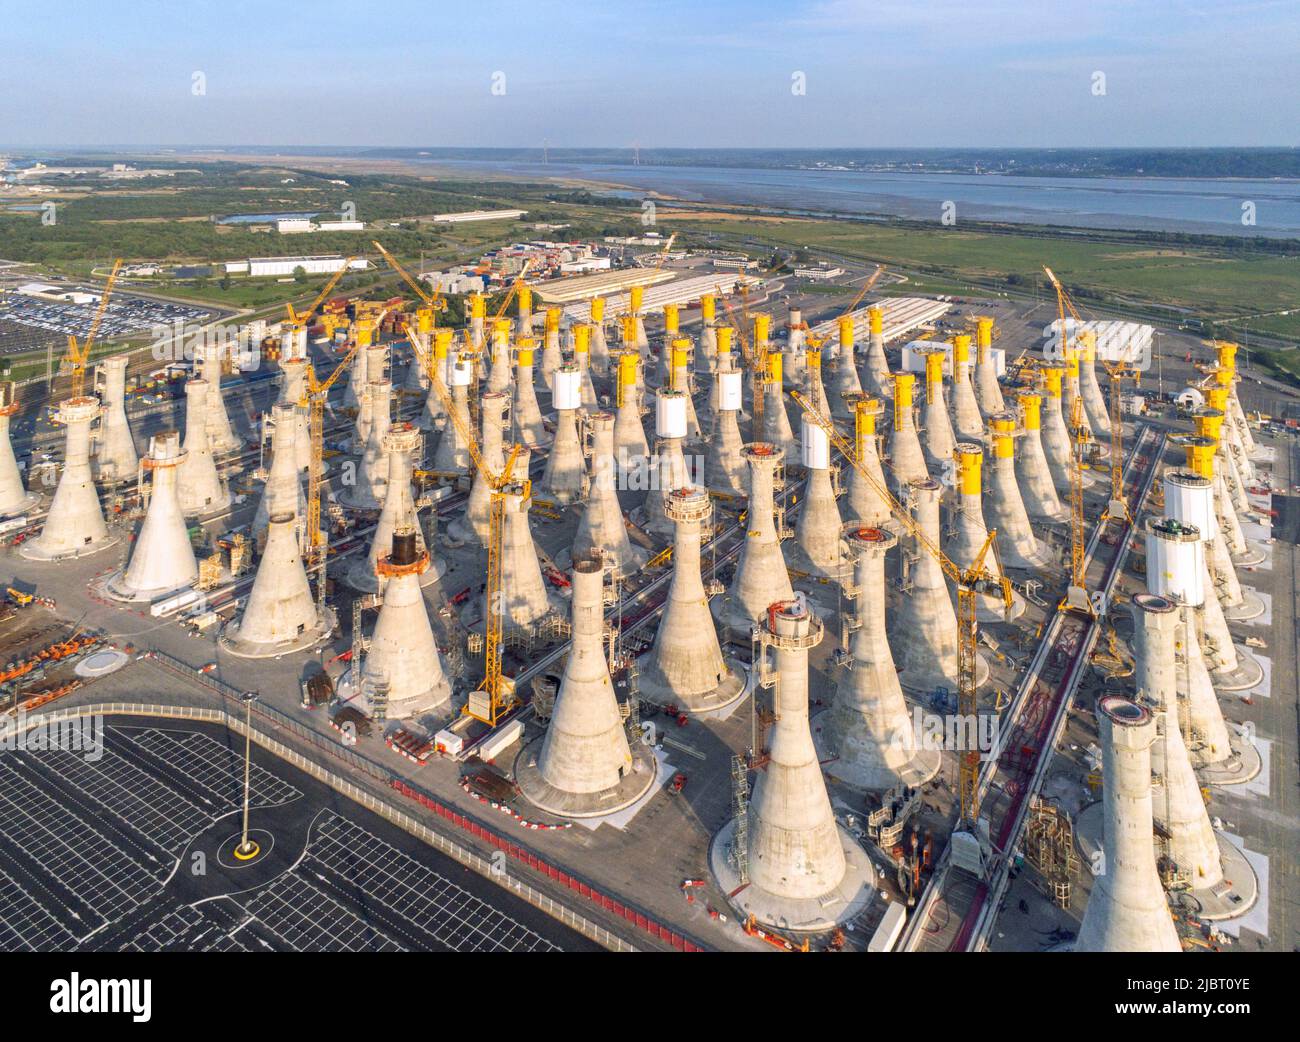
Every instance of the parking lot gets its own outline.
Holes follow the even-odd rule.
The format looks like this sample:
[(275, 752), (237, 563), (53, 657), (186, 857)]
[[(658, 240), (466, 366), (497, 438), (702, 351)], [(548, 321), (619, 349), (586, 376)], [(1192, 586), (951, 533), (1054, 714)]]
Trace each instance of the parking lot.
[[(62, 352), (68, 335), (85, 337), (98, 307), (98, 301), (85, 304), (47, 300), (14, 292), (0, 293), (0, 355), (11, 355), (43, 349), (53, 341), (57, 352)], [(147, 333), (156, 326), (173, 324), (178, 321), (193, 323), (206, 321), (212, 313), (203, 307), (128, 295), (113, 295), (107, 307), (96, 338), (102, 340)]]
[(231, 855), (240, 833), (243, 773), (242, 738), (213, 726), (113, 720), (102, 728), (100, 755), (64, 749), (13, 749), (0, 752), (0, 829), (9, 841), (0, 851), (0, 950), (586, 951), (596, 947), (498, 887), (256, 747), (251, 778), (251, 834), (262, 850), (256, 859), (242, 863)]

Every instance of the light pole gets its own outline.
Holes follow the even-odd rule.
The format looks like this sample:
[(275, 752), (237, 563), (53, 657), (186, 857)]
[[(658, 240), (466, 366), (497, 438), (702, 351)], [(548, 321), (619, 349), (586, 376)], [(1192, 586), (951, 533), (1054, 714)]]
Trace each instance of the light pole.
[(251, 707), (257, 696), (256, 692), (246, 691), (240, 696), (245, 705), (245, 760), (242, 829), (241, 840), (234, 852), (236, 858), (240, 860), (252, 860), (260, 851), (259, 844), (249, 839), (249, 818), (251, 775)]

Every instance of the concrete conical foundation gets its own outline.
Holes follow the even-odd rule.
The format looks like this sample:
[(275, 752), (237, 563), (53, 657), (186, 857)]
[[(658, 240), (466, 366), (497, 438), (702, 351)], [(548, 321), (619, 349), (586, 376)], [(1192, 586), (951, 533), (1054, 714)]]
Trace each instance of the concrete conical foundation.
[(888, 445), (890, 479), (895, 496), (900, 498), (911, 482), (923, 480), (929, 476), (919, 438), (915, 426), (912, 395), (914, 379), (911, 373), (899, 373), (894, 376), (893, 423)]
[(605, 656), (602, 587), (602, 563), (599, 558), (579, 557), (573, 567), (572, 642), (545, 736), (521, 752), (514, 771), (522, 793), (536, 806), (563, 817), (579, 818), (606, 815), (626, 808), (644, 796), (656, 779), (655, 757), (642, 742), (630, 745)]
[(1015, 457), (1015, 472), (1025, 508), (1031, 519), (1046, 523), (1063, 522), (1069, 517), (1060, 501), (1047, 461), (1042, 441), (1042, 395), (1036, 391), (1022, 391), (1017, 396), (1023, 433)]
[(724, 660), (702, 580), (701, 561), (702, 526), (712, 517), (712, 506), (707, 491), (687, 487), (673, 493), (668, 504), (669, 516), (677, 524), (673, 553), (673, 573), (667, 600), (651, 652), (645, 658), (640, 680), (640, 693), (645, 699), (660, 704), (674, 703), (696, 713), (719, 709), (742, 697), (745, 687), (741, 668)]
[(88, 395), (62, 401), (56, 419), (66, 427), (64, 467), (40, 533), (37, 537), (23, 543), (19, 552), (27, 559), (48, 560), (92, 554), (114, 543), (116, 539), (110, 536), (91, 475), (90, 456), (90, 425), (102, 409), (98, 400)]
[(1182, 950), (1159, 879), (1151, 839), (1153, 832), (1150, 747), (1156, 739), (1155, 726), (1150, 711), (1119, 696), (1106, 696), (1099, 704), (1100, 741), (1103, 751), (1104, 845), (1106, 850), (1104, 870), (1095, 877), (1074, 950), (1082, 952), (1174, 952)]
[[(860, 847), (840, 829), (836, 821), (812, 737), (809, 719), (809, 650), (822, 639), (822, 627), (802, 597), (773, 607), (762, 631), (764, 675), (773, 675), (774, 724), (769, 734), (769, 752), (763, 770), (757, 771), (748, 807), (747, 843), (743, 858), (749, 886), (734, 887), (734, 856), (729, 864), (723, 852), (735, 839), (734, 830), (716, 838), (710, 856), (714, 872), (735, 905), (764, 924), (797, 931), (824, 929), (859, 913), (870, 899), (875, 876)], [(774, 655), (774, 668), (766, 663)]]
[(977, 320), (976, 353), (974, 371), (974, 382), (977, 402), (982, 415), (986, 418), (1006, 410), (997, 376), (992, 350), (993, 319), (982, 317)]
[(926, 353), (926, 400), (922, 410), (922, 426), (924, 430), (923, 453), (928, 470), (932, 473), (941, 474), (952, 459), (956, 441), (944, 396), (943, 375), (943, 365), (947, 356), (946, 351), (940, 349)]
[(1079, 386), (1090, 426), (1098, 438), (1110, 439), (1111, 425), (1107, 404), (1099, 383), (1096, 370), (1096, 354), (1095, 333), (1086, 330), (1081, 336), (1082, 344), (1080, 355), (1080, 375)]
[(360, 409), (369, 380), (368, 365), (371, 346), (358, 346), (348, 372), (343, 397), (344, 408)]
[(839, 322), (839, 348), (837, 356), (832, 364), (830, 395), (830, 414), (837, 421), (848, 422), (852, 421), (852, 400), (861, 394), (863, 390), (857, 367), (852, 318), (845, 316)]
[(450, 383), (448, 360), (451, 341), (451, 330), (436, 330), (434, 334), (434, 356), (430, 363), (441, 387), (437, 386), (433, 380), (429, 379), (424, 405), (416, 424), (422, 431), (442, 430), (448, 421), (447, 409), (442, 397)]
[[(111, 596), (128, 601), (148, 601), (191, 585), (198, 577), (197, 563), (181, 508), (177, 485), (179, 469), (186, 458), (179, 434), (173, 431), (153, 436), (150, 455), (142, 463), (152, 475), (152, 488), (148, 507), (125, 569), (110, 579), (106, 586)], [(200, 433), (206, 438), (206, 430), (200, 427)]]
[(307, 514), (307, 504), (302, 480), (296, 463), (295, 444), (296, 434), (295, 407), (285, 403), (276, 403), (272, 408), (270, 416), (272, 457), (263, 491), (254, 516), (253, 528), (259, 552), (265, 543), (267, 528), (271, 517), (280, 514), (293, 515), (300, 548), (307, 546), (304, 537)]
[(219, 476), (209, 443), (211, 426), (207, 423), (211, 400), (209, 387), (205, 380), (198, 379), (187, 382), (186, 426), (184, 446), (185, 458), (179, 469), (177, 482), (180, 508), (187, 517), (198, 517), (226, 510), (231, 506), (231, 495)]
[(304, 473), (309, 471), (311, 459), (311, 444), (308, 411), (304, 403), (306, 394), (306, 362), (300, 358), (281, 358), (280, 363), (281, 370), (280, 387), (277, 403), (293, 406), (296, 432), (294, 441), (296, 462), (300, 471)]
[(369, 432), (359, 459), (353, 484), (344, 486), (338, 496), (339, 502), (347, 508), (362, 511), (381, 510), (386, 493), (387, 461), (384, 440), (391, 426), (391, 406), (392, 384), (385, 380), (370, 382), (368, 394), (371, 403), (372, 417)]
[(609, 375), (611, 370), (611, 355), (604, 325), (602, 308), (601, 316), (598, 320), (593, 312), (591, 319), (592, 323), (591, 346), (591, 367), (596, 374), (603, 377)]
[(491, 360), (485, 388), (488, 393), (501, 393), (508, 392), (511, 386), (510, 325), (508, 320), (499, 320), (494, 328), (491, 349)]
[(560, 344), (560, 333), (557, 315), (555, 328), (551, 328), (551, 318), (548, 312), (547, 321), (547, 326), (544, 336), (540, 368), (538, 374), (544, 386), (553, 391), (554, 385), (554, 376), (564, 362), (562, 350)]
[(125, 378), (129, 360), (125, 354), (104, 359), (98, 366), (96, 384), (103, 407), (95, 437), (95, 478), (99, 482), (116, 483), (134, 481), (138, 473), (139, 459), (125, 409)]
[(452, 405), (451, 410), (459, 422), (449, 422), (444, 428), (432, 461), (431, 470), (440, 474), (467, 474), (472, 464), (468, 446), (460, 431), (471, 429), (468, 404), (469, 384), (472, 378), (472, 367), (466, 359), (458, 359), (449, 371), (451, 380), (450, 393)]
[(223, 362), (230, 348), (222, 344), (206, 344), (198, 349), (195, 360), (195, 371), (197, 377), (207, 382), (207, 406), (205, 414), (210, 450), (214, 455), (223, 455), (236, 451), (242, 447), (244, 441), (234, 433), (221, 389), (221, 382)]
[(746, 464), (742, 454), (742, 443), (738, 420), (738, 404), (742, 395), (742, 374), (727, 372), (715, 374), (715, 380), (729, 384), (724, 390), (705, 447), (705, 481), (709, 490), (740, 498), (745, 495), (747, 484)]
[[(481, 430), (479, 438), (479, 456), (486, 471), (476, 468), (464, 511), (446, 525), (446, 533), (454, 542), (470, 544), (475, 547), (486, 547), (489, 539), (491, 487), (492, 480), (502, 472), (505, 462), (503, 447), (506, 416), (510, 397), (504, 392), (489, 392), (482, 395), (480, 407)], [(525, 474), (519, 473), (514, 477), (523, 478)]]
[[(555, 438), (547, 458), (541, 481), (543, 497), (565, 506), (578, 502), (584, 494), (586, 464), (582, 442), (578, 430), (578, 413), (576, 407), (561, 407), (557, 409)], [(576, 369), (566, 365), (554, 375), (557, 385), (568, 378), (573, 378), (574, 406), (577, 402)]]
[(967, 440), (981, 440), (984, 433), (983, 420), (976, 397), (971, 372), (971, 337), (964, 335), (954, 337), (953, 352), (953, 383), (952, 402), (955, 436)]
[(328, 637), (332, 624), (329, 612), (318, 610), (310, 588), (294, 529), (294, 518), (290, 515), (276, 515), (269, 521), (266, 545), (250, 592), (238, 619), (225, 627), (221, 639), (222, 648), (237, 656), (252, 658), (276, 657), (315, 646)]
[(905, 701), (886, 634), (885, 556), (898, 543), (894, 534), (857, 525), (845, 525), (844, 537), (856, 566), (852, 588), (855, 609), (851, 619), (850, 658), (838, 684), (831, 709), (813, 721), (820, 729), (820, 742), (831, 759), (826, 772), (856, 789), (883, 790), (901, 784), (916, 787), (936, 776), (940, 766), (940, 752), (922, 748)]
[[(883, 407), (881, 400), (865, 397), (855, 404), (855, 450), (859, 465), (850, 469), (847, 495), (844, 499), (842, 509), (846, 520), (855, 521), (867, 527), (882, 527), (891, 520), (891, 509), (879, 490), (888, 488), (880, 458), (877, 421)], [(865, 469), (874, 481), (868, 480), (861, 472)]]
[(842, 523), (829, 468), (829, 451), (825, 430), (804, 416), (802, 430), (804, 450), (803, 463), (807, 470), (807, 477), (789, 557), (790, 568), (820, 577), (839, 579), (852, 571), (852, 563), (846, 555), (841, 532)]
[[(526, 640), (533, 635), (539, 623), (554, 611), (545, 583), (529, 520), (530, 496), (526, 496), (526, 485), (513, 483), (504, 487), (504, 526), (501, 571), (501, 582), (503, 634), (509, 639), (517, 638)], [(527, 472), (527, 461), (521, 457), (515, 463), (520, 474)], [(481, 615), (486, 620), (488, 606), (480, 599)]]
[(511, 410), (512, 436), (515, 441), (526, 446), (532, 451), (537, 452), (552, 444), (552, 436), (545, 426), (536, 395), (533, 370), (533, 351), (531, 347), (520, 346), (514, 388), (514, 402)]
[(823, 415), (831, 415), (831, 403), (824, 385), (820, 350), (813, 349), (808, 355), (804, 369), (804, 395)]
[(657, 442), (655, 455), (652, 460), (651, 485), (644, 504), (644, 530), (652, 535), (665, 539), (672, 538), (677, 527), (667, 512), (667, 504), (673, 492), (690, 486), (692, 477), (688, 469), (681, 438), (663, 437)]
[(1219, 848), (1178, 723), (1175, 653), (1178, 608), (1171, 600), (1142, 592), (1133, 597), (1131, 608), (1135, 624), (1134, 645), (1136, 701), (1149, 707), (1155, 716), (1157, 738), (1150, 749), (1154, 781), (1152, 797), (1154, 819), (1166, 840), (1168, 857), (1189, 880), (1194, 890), (1210, 890), (1223, 880)]
[(791, 425), (785, 402), (783, 380), (784, 362), (781, 353), (774, 353), (768, 356), (769, 367), (768, 375), (762, 386), (763, 404), (760, 440), (782, 448), (789, 458), (794, 458), (799, 450)]
[(599, 553), (607, 570), (620, 579), (629, 578), (645, 564), (647, 552), (631, 544), (617, 493), (617, 472), (613, 443), (614, 416), (607, 412), (598, 412), (589, 417), (592, 433), (592, 448), (587, 498), (579, 520), (574, 540), (574, 557), (592, 557)]
[(377, 563), (383, 588), (383, 599), (362, 667), (362, 686), (365, 691), (386, 690), (386, 718), (413, 718), (432, 713), (445, 713), (450, 709), (451, 687), (445, 674), (420, 586), (420, 575), (428, 567), (427, 555), (416, 548), (414, 532), (408, 531), (392, 541), (392, 553), (380, 558)]
[[(1041, 439), (1049, 470), (1054, 486), (1060, 496), (1069, 496), (1071, 489), (1071, 475), (1074, 453), (1073, 441), (1065, 420), (1063, 391), (1064, 367), (1059, 365), (1043, 365), (1040, 370), (1044, 379), (1045, 395), (1042, 408)], [(1095, 478), (1086, 471), (1081, 473), (1082, 487), (1087, 488), (1095, 484)]]
[(13, 516), (22, 514), (35, 506), (40, 500), (39, 494), (26, 488), (13, 451), (10, 426), (12, 417), (19, 409), (14, 391), (15, 385), (9, 381), (0, 382), (0, 516)]
[(887, 397), (892, 388), (892, 374), (887, 361), (883, 331), (883, 314), (878, 306), (872, 306), (868, 311), (869, 338), (864, 367), (866, 390), (879, 397)]
[[(953, 693), (957, 692), (959, 655), (956, 614), (946, 579), (937, 560), (921, 546), (908, 546), (905, 553), (911, 562), (908, 588), (900, 600), (897, 612), (891, 615), (889, 635), (895, 661), (901, 664), (900, 682), (905, 689), (928, 695), (941, 688)], [(929, 478), (910, 483), (905, 503), (910, 502), (915, 522), (932, 545), (940, 546), (939, 502), (941, 489), (939, 483)], [(976, 682), (979, 686), (987, 680), (989, 668), (981, 655), (977, 660)]]
[(999, 553), (1005, 567), (1024, 570), (1036, 570), (1049, 567), (1052, 556), (1033, 533), (1017, 480), (1014, 455), (1015, 450), (1016, 420), (1013, 413), (999, 413), (990, 418), (993, 448), (991, 465), (985, 498), (985, 516), (991, 527), (996, 528)]
[[(984, 546), (989, 530), (985, 522), (982, 486), (983, 452), (977, 443), (961, 442), (955, 448), (956, 494), (950, 517), (950, 533), (944, 545), (944, 552), (961, 569), (972, 566)], [(1014, 593), (1011, 615), (1008, 619), (1003, 598), (992, 594), (976, 594), (977, 620), (987, 622), (1009, 621), (1023, 614), (1025, 607), (1023, 598)], [(1000, 570), (992, 554), (986, 554), (983, 564), (987, 570), (1000, 576)]]
[(636, 353), (625, 351), (617, 355), (615, 425), (614, 429), (615, 451), (621, 487), (647, 487), (650, 450), (641, 416), (641, 388), (638, 382), (639, 362)]
[(776, 513), (774, 492), (776, 473), (783, 463), (784, 451), (765, 442), (745, 446), (741, 453), (749, 466), (748, 526), (738, 565), (732, 583), (723, 596), (715, 599), (711, 605), (714, 616), (732, 638), (743, 638), (764, 619), (768, 605), (793, 598), (793, 589), (781, 548), (775, 518)]
[(413, 533), (416, 551), (426, 555), (426, 564), (418, 570), (418, 585), (430, 585), (446, 573), (446, 561), (428, 554), (420, 529), (411, 489), (412, 461), (419, 445), (419, 433), (411, 424), (401, 423), (393, 426), (385, 437), (388, 473), (384, 503), (375, 528), (367, 556), (356, 560), (347, 573), (346, 581), (356, 591), (372, 593), (383, 589), (383, 570), (379, 567), (382, 560), (394, 552), (394, 535), (398, 532)]

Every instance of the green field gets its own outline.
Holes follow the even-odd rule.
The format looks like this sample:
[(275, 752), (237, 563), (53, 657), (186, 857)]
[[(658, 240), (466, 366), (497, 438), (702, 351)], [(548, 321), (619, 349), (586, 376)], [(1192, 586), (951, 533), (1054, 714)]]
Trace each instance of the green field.
[[(1291, 255), (1141, 242), (1096, 241), (1072, 236), (893, 226), (865, 222), (808, 220), (744, 224), (743, 235), (773, 245), (794, 245), (877, 262), (957, 287), (963, 277), (1003, 285), (1020, 292), (1048, 290), (1041, 266), (1050, 266), (1079, 302), (1122, 302), (1173, 309), (1195, 317), (1212, 320), (1300, 306), (1300, 248)], [(737, 238), (743, 228), (735, 221), (685, 220), (676, 227)], [(1262, 321), (1257, 328), (1283, 335), (1300, 335), (1300, 315)]]

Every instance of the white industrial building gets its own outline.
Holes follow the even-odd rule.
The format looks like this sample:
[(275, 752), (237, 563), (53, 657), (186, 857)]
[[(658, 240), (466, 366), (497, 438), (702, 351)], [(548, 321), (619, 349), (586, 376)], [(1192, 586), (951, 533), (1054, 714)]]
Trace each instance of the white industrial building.
[(311, 255), (299, 256), (250, 258), (245, 261), (225, 262), (224, 269), (227, 274), (246, 274), (251, 277), (292, 276), (301, 267), (308, 275), (338, 272), (346, 263), (352, 269), (365, 270), (370, 264), (362, 258), (352, 259), (350, 263), (342, 255)]
[(483, 276), (461, 272), (443, 272), (433, 271), (420, 273), (420, 279), (428, 284), (435, 291), (446, 294), (459, 294), (485, 291), (486, 281)]
[(436, 223), (463, 223), (481, 221), (509, 219), (517, 219), (529, 212), (521, 209), (503, 209), (501, 210), (481, 210), (435, 214), (432, 220)]
[[(752, 288), (759, 286), (762, 280), (736, 273), (719, 272), (715, 274), (679, 279), (646, 288), (643, 297), (641, 312), (645, 314), (660, 312), (666, 304), (688, 305), (708, 294), (727, 295), (733, 293), (742, 281)], [(605, 294), (607, 318), (614, 319), (628, 312), (631, 296), (627, 291)], [(572, 321), (585, 321), (589, 316), (590, 302), (588, 297), (565, 307), (565, 313)], [(645, 277), (672, 273), (644, 271), (639, 273)], [(652, 278), (643, 278), (636, 284), (647, 285)], [(550, 287), (546, 287), (543, 291), (551, 299)]]
[[(951, 303), (941, 300), (917, 297), (891, 297), (879, 300), (876, 304), (865, 306), (851, 313), (855, 337), (864, 340), (869, 336), (869, 324), (868, 311), (870, 306), (879, 306), (882, 312), (883, 338), (887, 343), (895, 340), (917, 328), (933, 322), (951, 309)], [(812, 336), (825, 339), (837, 335), (838, 319), (832, 319), (815, 325), (810, 331)]]
[(815, 280), (828, 280), (844, 274), (844, 269), (836, 266), (817, 265), (815, 266), (804, 266), (794, 268), (794, 277)]
[[(1066, 318), (1067, 329), (1073, 332), (1093, 331), (1096, 337), (1096, 359), (1103, 362), (1121, 362), (1133, 365), (1144, 370), (1151, 360), (1154, 330), (1152, 326), (1128, 321), (1112, 320), (1088, 321), (1077, 323), (1071, 318)], [(1058, 331), (1059, 319), (1051, 323), (1044, 332), (1045, 337), (1055, 337)]]
[(353, 220), (333, 220), (316, 222), (305, 218), (291, 218), (276, 220), (276, 231), (281, 234), (298, 234), (320, 232), (356, 232), (363, 231), (365, 227), (364, 222)]

